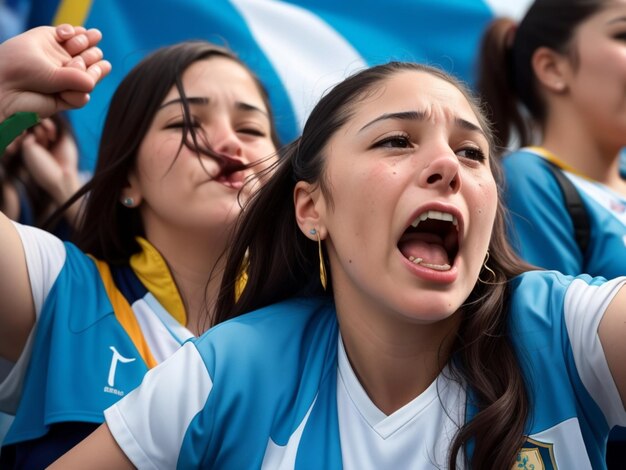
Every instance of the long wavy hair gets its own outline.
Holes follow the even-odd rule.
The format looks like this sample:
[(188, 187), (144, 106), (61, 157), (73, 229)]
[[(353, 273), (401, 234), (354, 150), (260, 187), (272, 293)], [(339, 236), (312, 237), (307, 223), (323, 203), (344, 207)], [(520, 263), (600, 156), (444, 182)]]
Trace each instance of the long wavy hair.
[(197, 40), (184, 42), (158, 49), (138, 63), (121, 82), (112, 97), (102, 134), (97, 163), (93, 177), (61, 210), (70, 205), (83, 195), (87, 196), (79, 227), (73, 241), (84, 251), (111, 264), (125, 264), (131, 255), (141, 250), (135, 236), (144, 236), (144, 227), (138, 208), (127, 208), (120, 203), (122, 191), (128, 184), (128, 175), (136, 164), (139, 148), (161, 103), (172, 87), (176, 87), (182, 100), (184, 126), (179, 150), (185, 145), (202, 154), (209, 155), (218, 160), (222, 167), (227, 166), (222, 157), (211, 150), (210, 143), (193, 127), (189, 106), (182, 81), (182, 75), (195, 62), (213, 57), (222, 57), (233, 61), (246, 69), (256, 84), (268, 112), (271, 129), (271, 138), (276, 148), (280, 146), (267, 92), (254, 73), (229, 50), (206, 41)]
[[(326, 197), (331, 193), (324, 175), (326, 146), (330, 138), (347, 122), (358, 103), (391, 76), (404, 71), (418, 71), (431, 74), (453, 84), (465, 94), (487, 136), (491, 136), (488, 124), (479, 107), (464, 87), (453, 78), (436, 69), (412, 63), (392, 62), (370, 68), (348, 78), (325, 95), (313, 110), (305, 126), (301, 137), (288, 146), (272, 177), (254, 196), (244, 210), (230, 252), (215, 313), (216, 323), (291, 297), (300, 296), (332, 296), (332, 278), (326, 292), (319, 283), (318, 247), (302, 234), (296, 222), (293, 195), (294, 185), (301, 180), (318, 185)], [(516, 256), (507, 241), (505, 233), (505, 210), (499, 202), (489, 249), (491, 254), (489, 264), (496, 275), (488, 285), (478, 281), (470, 296), (461, 308), (462, 322), (454, 343), (452, 367), (456, 377), (469, 387), (477, 415), (461, 427), (450, 448), (449, 466), (454, 469), (460, 451), (471, 441), (474, 445), (470, 463), (473, 468), (510, 468), (522, 443), (529, 402), (522, 374), (507, 331), (508, 315), (509, 279), (531, 268)], [(235, 282), (244, 268), (249, 279), (239, 299), (235, 302)], [(496, 181), (502, 180), (498, 165), (492, 154), (490, 160)], [(481, 273), (486, 279), (490, 273)]]
[(533, 134), (537, 124), (543, 126), (546, 116), (546, 104), (539, 90), (532, 63), (532, 58), (536, 50), (541, 47), (546, 47), (561, 54), (568, 55), (575, 66), (577, 62), (577, 52), (572, 40), (577, 27), (588, 18), (598, 12), (608, 4), (608, 0), (535, 0), (518, 26), (511, 18), (498, 18), (488, 26), (483, 36), (479, 57), (477, 89), (486, 105), (489, 117), (494, 124), (494, 134), (498, 145), (505, 146), (509, 143), (512, 133), (516, 134), (522, 146), (533, 144)]

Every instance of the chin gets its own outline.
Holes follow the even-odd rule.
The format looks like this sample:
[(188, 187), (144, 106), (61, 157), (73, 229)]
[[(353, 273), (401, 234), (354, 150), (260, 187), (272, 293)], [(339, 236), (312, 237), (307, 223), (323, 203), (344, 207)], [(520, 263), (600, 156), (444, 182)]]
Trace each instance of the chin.
[(449, 319), (461, 308), (462, 302), (453, 300), (446, 296), (441, 298), (431, 293), (420, 296), (421, 298), (416, 302), (412, 302), (413, 308), (407, 311), (406, 307), (409, 303), (405, 304), (404, 308), (402, 309), (401, 314), (417, 323), (426, 323), (430, 324)]

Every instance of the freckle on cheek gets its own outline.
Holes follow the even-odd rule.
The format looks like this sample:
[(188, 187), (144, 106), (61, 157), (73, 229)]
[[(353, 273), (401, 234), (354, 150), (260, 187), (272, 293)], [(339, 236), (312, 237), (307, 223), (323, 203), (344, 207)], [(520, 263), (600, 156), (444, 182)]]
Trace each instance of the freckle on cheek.
[(349, 264), (353, 263), (352, 262), (351, 258), (350, 260), (349, 258)]

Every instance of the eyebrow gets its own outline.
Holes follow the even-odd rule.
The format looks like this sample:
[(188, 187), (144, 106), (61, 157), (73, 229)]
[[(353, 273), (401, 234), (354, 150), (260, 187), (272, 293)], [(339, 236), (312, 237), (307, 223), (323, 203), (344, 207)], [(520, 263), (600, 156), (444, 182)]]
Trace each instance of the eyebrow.
[[(248, 103), (237, 101), (234, 106), (238, 109), (249, 112), (251, 111), (260, 113), (265, 116), (269, 117), (267, 112), (260, 108), (254, 105)], [(210, 100), (208, 97), (188, 97), (187, 100), (188, 103), (194, 105), (205, 105), (209, 104)], [(174, 104), (182, 104), (183, 99), (179, 97), (166, 102), (159, 106), (158, 110), (160, 110), (167, 106)]]
[(607, 22), (606, 24), (608, 25), (622, 22), (626, 22), (626, 16), (621, 16), (612, 19), (608, 21)]
[[(408, 112), (387, 113), (383, 114), (364, 125), (358, 132), (361, 132), (375, 123), (385, 120), (399, 120), (422, 121), (426, 119), (426, 113), (421, 111), (406, 111)], [(457, 117), (454, 120), (454, 124), (457, 126), (470, 131), (477, 132), (484, 136), (486, 138), (484, 131), (478, 126), (471, 122), (461, 118)]]

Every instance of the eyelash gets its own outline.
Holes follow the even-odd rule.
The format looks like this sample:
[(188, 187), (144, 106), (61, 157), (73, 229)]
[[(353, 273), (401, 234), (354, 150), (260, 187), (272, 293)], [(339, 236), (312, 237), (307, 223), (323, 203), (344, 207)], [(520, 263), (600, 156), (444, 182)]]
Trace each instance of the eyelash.
[[(165, 126), (166, 129), (183, 128), (185, 127), (184, 121), (180, 121), (178, 122), (174, 122)], [(192, 122), (192, 127), (195, 127), (200, 126), (198, 125), (200, 124), (195, 121)]]
[[(267, 135), (262, 131), (257, 129), (249, 128), (244, 128), (236, 131), (237, 132), (246, 134), (257, 137), (264, 137)], [(164, 127), (167, 129), (177, 129), (184, 128), (184, 124), (183, 120), (178, 122), (174, 122)], [(192, 125), (193, 127), (197, 127), (201, 124), (193, 120)]]
[(484, 152), (479, 148), (475, 147), (465, 147), (456, 152), (457, 154), (460, 152), (470, 152), (474, 154), (473, 156), (470, 156), (466, 155), (462, 157), (468, 159), (479, 162), (483, 162), (486, 160), (486, 156)]
[[(387, 147), (398, 148), (408, 148), (411, 144), (410, 140), (408, 135), (404, 134), (399, 134), (386, 137), (377, 142), (374, 143), (373, 148)], [(392, 146), (387, 144), (397, 143), (401, 142), (405, 145), (399, 146)]]
[(262, 131), (257, 129), (249, 128), (245, 128), (237, 131), (237, 132), (246, 134), (258, 137), (264, 137), (267, 135)]
[[(373, 144), (373, 148), (391, 147), (392, 148), (408, 148), (412, 145), (409, 136), (405, 134), (399, 134), (386, 137), (379, 141)], [(486, 155), (480, 148), (471, 146), (460, 149), (454, 153), (458, 154), (462, 152), (466, 152), (466, 155), (459, 155), (463, 158), (479, 162), (484, 162), (486, 159)], [(400, 143), (403, 145), (389, 145), (387, 144)]]

